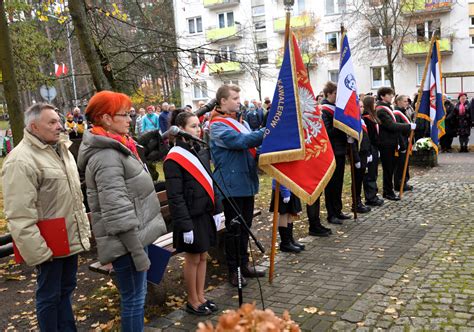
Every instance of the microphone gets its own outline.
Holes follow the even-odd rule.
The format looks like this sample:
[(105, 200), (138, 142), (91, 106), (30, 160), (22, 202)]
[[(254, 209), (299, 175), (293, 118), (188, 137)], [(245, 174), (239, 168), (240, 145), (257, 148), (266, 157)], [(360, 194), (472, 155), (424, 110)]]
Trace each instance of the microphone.
[(169, 134), (174, 136), (178, 136), (201, 143), (202, 144), (207, 145), (207, 143), (199, 138), (184, 131), (173, 125), (169, 129), (166, 133), (169, 132)]

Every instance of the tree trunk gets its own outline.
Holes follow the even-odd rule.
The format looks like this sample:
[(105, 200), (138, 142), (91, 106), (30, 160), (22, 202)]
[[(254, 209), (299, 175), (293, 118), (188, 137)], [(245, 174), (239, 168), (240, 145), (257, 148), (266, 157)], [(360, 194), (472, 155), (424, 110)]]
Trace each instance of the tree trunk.
[(16, 146), (19, 143), (23, 137), (24, 119), (20, 103), (20, 96), (14, 70), (14, 65), (12, 53), (12, 47), (5, 13), (4, 0), (0, 0), (0, 40), (3, 40), (0, 44), (0, 60), (3, 77), (5, 97), (7, 102), (10, 125), (13, 135), (13, 139)]
[(77, 0), (78, 1), (68, 1), (68, 5), (74, 26), (75, 33), (78, 40), (81, 52), (85, 59), (91, 74), (95, 87), (97, 91), (107, 90), (111, 90), (112, 86), (104, 73), (99, 54), (98, 54), (91, 36), (91, 32), (87, 24), (87, 19), (85, 7), (85, 2)]

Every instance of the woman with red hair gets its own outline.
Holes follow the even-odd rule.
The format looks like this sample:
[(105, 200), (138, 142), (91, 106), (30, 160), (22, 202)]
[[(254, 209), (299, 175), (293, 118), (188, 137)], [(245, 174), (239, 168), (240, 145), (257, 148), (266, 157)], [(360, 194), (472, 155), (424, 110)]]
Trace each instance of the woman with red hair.
[(94, 125), (92, 129), (84, 133), (78, 156), (78, 166), (85, 175), (88, 200), (92, 215), (92, 229), (97, 243), (98, 257), (102, 264), (112, 263), (117, 277), (119, 291), (121, 296), (121, 319), (123, 331), (144, 331), (144, 307), (146, 292), (146, 272), (150, 266), (146, 247), (153, 243), (158, 237), (166, 232), (166, 227), (160, 212), (160, 205), (155, 193), (153, 182), (138, 154), (135, 142), (129, 137), (131, 100), (124, 94), (103, 90), (92, 97), (85, 111), (87, 117)]

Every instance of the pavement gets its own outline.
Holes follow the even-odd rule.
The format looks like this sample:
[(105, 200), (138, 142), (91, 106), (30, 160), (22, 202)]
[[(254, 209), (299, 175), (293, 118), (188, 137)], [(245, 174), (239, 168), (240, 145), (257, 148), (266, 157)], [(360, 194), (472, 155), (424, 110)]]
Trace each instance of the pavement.
[[(376, 330), (403, 331), (411, 330), (430, 331), (442, 330), (453, 331), (474, 331), (474, 154), (439, 154), (439, 166), (411, 180), (415, 190), (405, 194), (400, 202), (389, 202), (367, 214), (360, 216), (357, 222), (350, 220), (342, 226), (332, 227), (335, 234), (328, 238), (307, 237), (300, 240), (306, 244), (306, 250), (299, 254), (278, 253), (275, 268), (276, 275), (271, 285), (266, 278), (258, 280), (250, 279), (243, 292), (244, 302), (256, 302), (258, 308), (262, 308), (261, 296), (265, 306), (280, 316), (286, 309), (303, 331), (369, 331)], [(146, 331), (194, 331), (199, 321), (210, 320), (216, 325), (218, 315), (203, 317), (192, 316), (179, 309), (165, 317), (149, 321)], [(206, 293), (207, 297), (214, 300), (222, 310), (238, 308), (237, 290), (226, 284)]]

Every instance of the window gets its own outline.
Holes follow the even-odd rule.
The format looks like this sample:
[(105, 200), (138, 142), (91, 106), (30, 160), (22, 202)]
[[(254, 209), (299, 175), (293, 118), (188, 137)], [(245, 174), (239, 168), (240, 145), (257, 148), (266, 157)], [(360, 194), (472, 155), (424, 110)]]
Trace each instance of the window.
[(470, 26), (471, 28), (474, 27), (474, 16), (470, 16)]
[(208, 98), (207, 83), (206, 81), (199, 81), (201, 82), (194, 83), (193, 86), (193, 95), (194, 99), (206, 99)]
[(191, 52), (191, 56), (192, 64), (193, 67), (197, 67), (201, 66), (205, 59), (205, 56), (203, 52)]
[(416, 29), (417, 41), (420, 42), (425, 41), (429, 41), (431, 38), (433, 31), (435, 31), (436, 36), (440, 37), (440, 34), (439, 21), (426, 21), (416, 25)]
[(200, 17), (196, 17), (194, 18), (188, 19), (188, 30), (189, 34), (201, 33), (203, 32), (202, 27), (202, 18)]
[(370, 30), (370, 47), (373, 48), (383, 47), (383, 42), (381, 34), (381, 29), (373, 28), (371, 29)]
[(261, 21), (259, 22), (255, 22), (255, 30), (261, 30), (266, 29), (266, 23), (265, 21)]
[(217, 62), (221, 62), (236, 61), (236, 58), (234, 50), (234, 46), (222, 46), (220, 49), (218, 57), (220, 58), (220, 61), (215, 61)]
[(474, 36), (470, 36), (470, 46), (473, 47), (474, 47)]
[(222, 13), (218, 14), (219, 28), (221, 28), (230, 27), (234, 25), (234, 17), (233, 12), (228, 12), (226, 13)]
[(423, 77), (424, 67), (426, 65), (419, 63), (416, 64), (417, 70), (417, 83), (416, 81), (417, 86), (420, 86), (422, 82)]
[(252, 7), (252, 16), (260, 16), (265, 15), (265, 6), (263, 5), (258, 6)]
[(390, 81), (387, 76), (388, 71), (388, 67), (384, 66), (385, 67), (372, 67), (371, 70), (371, 76), (372, 88), (378, 88), (384, 86), (390, 86)]
[(334, 82), (338, 83), (339, 71), (337, 70), (329, 70), (328, 73), (328, 80)]
[(327, 15), (338, 14), (342, 13), (346, 11), (346, 0), (325, 0), (325, 14)]
[(257, 56), (258, 62), (260, 65), (264, 64), (268, 64), (268, 60), (267, 43), (265, 42), (261, 43), (257, 43), (256, 46)]
[(327, 51), (330, 52), (335, 52), (339, 51), (340, 43), (339, 38), (340, 40), (340, 33), (338, 32), (329, 32), (331, 33), (326, 33), (326, 37)]
[(223, 80), (223, 83), (226, 84), (231, 84), (239, 86), (239, 81), (237, 80)]
[(301, 13), (305, 12), (306, 8), (305, 4), (305, 0), (296, 0), (293, 7), (293, 15), (297, 16), (298, 15), (303, 14)]

